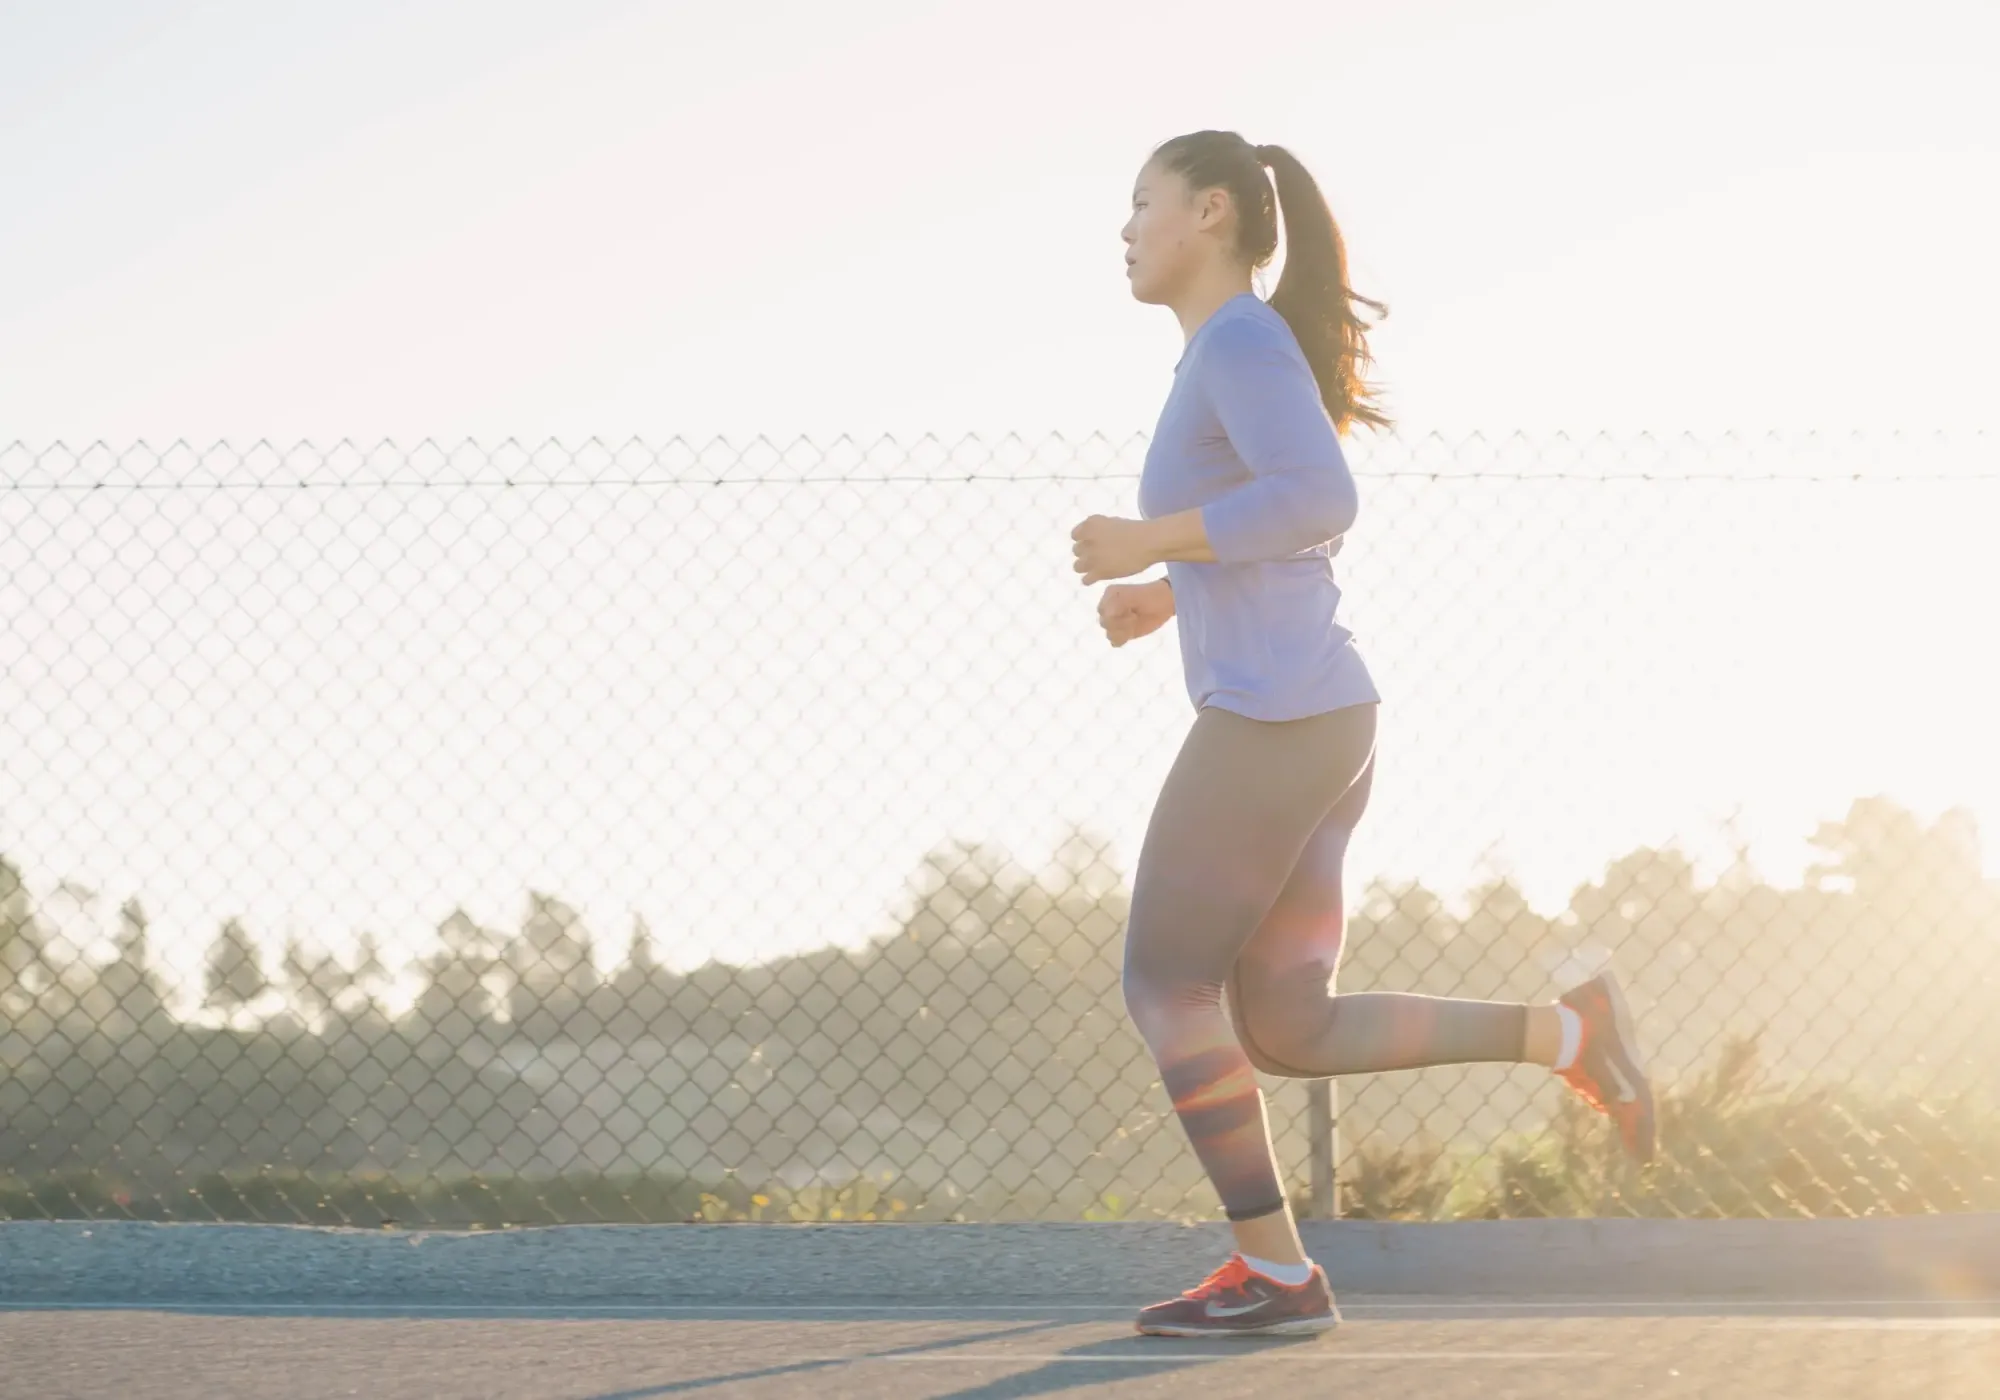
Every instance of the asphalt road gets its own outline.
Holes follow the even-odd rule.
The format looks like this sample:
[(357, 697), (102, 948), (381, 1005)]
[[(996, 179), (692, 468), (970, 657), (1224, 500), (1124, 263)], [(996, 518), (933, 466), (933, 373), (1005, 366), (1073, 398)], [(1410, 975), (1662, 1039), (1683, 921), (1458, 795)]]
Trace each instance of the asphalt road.
[(633, 1309), (186, 1308), (11, 1307), (0, 1313), (0, 1398), (119, 1397), (141, 1400), (368, 1397), (372, 1400), (649, 1400), (653, 1397), (880, 1397), (976, 1400), (1046, 1396), (1262, 1397), (1313, 1394), (1404, 1400), (1581, 1400), (1585, 1397), (1925, 1397), (2000, 1397), (2000, 1302), (1946, 1305), (1730, 1303), (1647, 1304), (1383, 1301), (1344, 1300), (1349, 1323), (1333, 1336), (1291, 1343), (1192, 1343), (1134, 1337), (1126, 1310), (989, 1308)]

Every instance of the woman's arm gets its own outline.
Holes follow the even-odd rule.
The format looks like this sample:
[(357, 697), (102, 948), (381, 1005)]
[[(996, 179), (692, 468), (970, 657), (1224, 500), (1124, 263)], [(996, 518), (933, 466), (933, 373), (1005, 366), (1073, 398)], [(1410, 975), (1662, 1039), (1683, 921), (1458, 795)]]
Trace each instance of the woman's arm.
[(1218, 562), (1210, 543), (1202, 509), (1191, 509), (1145, 522), (1149, 535), (1149, 553), (1157, 562), (1186, 562), (1209, 563)]
[(1355, 523), (1359, 496), (1335, 431), (1322, 406), (1316, 381), (1281, 327), (1241, 315), (1218, 327), (1204, 348), (1200, 372), (1221, 427), (1254, 479), (1200, 509), (1198, 523), (1176, 516), (1161, 518), (1157, 542), (1163, 559), (1231, 563), (1287, 558), (1344, 534)]
[(1086, 585), (1131, 576), (1159, 562), (1232, 563), (1285, 559), (1344, 534), (1357, 518), (1358, 493), (1332, 424), (1322, 406), (1316, 382), (1283, 328), (1251, 317), (1236, 317), (1214, 328), (1198, 371), (1222, 428), (1254, 479), (1202, 507), (1142, 522), (1093, 515), (1073, 531), (1077, 571)]

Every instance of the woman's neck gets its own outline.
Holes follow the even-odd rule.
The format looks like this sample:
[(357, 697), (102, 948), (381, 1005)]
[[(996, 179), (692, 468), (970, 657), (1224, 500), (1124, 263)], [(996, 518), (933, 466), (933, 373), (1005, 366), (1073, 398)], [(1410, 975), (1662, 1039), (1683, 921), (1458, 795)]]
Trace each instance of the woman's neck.
[(1191, 341), (1200, 328), (1224, 305), (1238, 296), (1252, 293), (1249, 273), (1235, 267), (1218, 267), (1192, 284), (1183, 295), (1177, 298), (1170, 304), (1183, 330), (1185, 341)]

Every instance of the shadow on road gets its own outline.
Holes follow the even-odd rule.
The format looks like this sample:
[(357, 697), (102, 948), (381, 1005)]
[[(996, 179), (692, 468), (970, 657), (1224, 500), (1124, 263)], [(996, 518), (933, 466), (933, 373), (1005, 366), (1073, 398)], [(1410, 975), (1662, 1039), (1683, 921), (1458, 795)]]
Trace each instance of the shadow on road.
[[(949, 1393), (938, 1400), (1016, 1400), (1178, 1372), (1198, 1366), (1270, 1351), (1317, 1344), (1322, 1338), (1276, 1338), (1262, 1341), (1246, 1339), (1212, 1342), (1160, 1339), (1143, 1340), (1129, 1336), (1067, 1348), (1060, 1359), (1046, 1363), (1036, 1370)], [(1134, 1358), (1137, 1347), (1158, 1352), (1158, 1357)]]
[(591, 1396), (588, 1400), (644, 1400), (689, 1393), (721, 1385), (844, 1368), (858, 1362), (919, 1356), (1043, 1332), (1066, 1324), (1055, 1322), (1040, 1322), (1028, 1325), (1012, 1327), (907, 1346), (837, 1358), (818, 1359), (671, 1382), (652, 1387), (632, 1388)]

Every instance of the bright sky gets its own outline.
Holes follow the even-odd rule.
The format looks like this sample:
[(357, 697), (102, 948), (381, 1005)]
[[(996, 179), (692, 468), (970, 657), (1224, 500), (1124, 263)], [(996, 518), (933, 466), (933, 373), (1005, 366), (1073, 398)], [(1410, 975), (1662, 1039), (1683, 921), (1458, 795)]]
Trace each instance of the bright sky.
[[(2000, 356), (2000, 120), (1989, 97), (2000, 10), (1992, 5), (1435, 3), (1270, 5), (1253, 31), (1215, 3), (842, 3), (45, 3), (0, 3), (0, 442), (594, 437), (1146, 429), (1177, 351), (1170, 318), (1129, 303), (1117, 239), (1133, 171), (1154, 142), (1204, 124), (1294, 146), (1322, 177), (1346, 230), (1360, 288), (1395, 308), (1374, 344), (1407, 432), (1990, 428)], [(484, 498), (478, 525), (409, 497), (371, 545), (351, 540), (383, 501), (16, 497), (4, 503), (1, 687), (13, 737), (0, 843), (44, 888), (61, 876), (147, 897), (184, 961), (228, 912), (341, 938), (365, 922), (412, 946), (456, 901), (511, 925), (529, 880), (574, 897), (614, 952), (634, 906), (683, 949), (764, 954), (865, 925), (918, 851), (945, 833), (1026, 837), (1067, 816), (1097, 821), (1128, 846), (1185, 717), (1169, 644), (1107, 661), (1062, 573), (1062, 535), (1081, 508), (1128, 509), (1129, 481), (1011, 493), (769, 491)], [(1942, 608), (2000, 592), (1978, 525), (1996, 504), (1988, 486), (1541, 491), (1380, 481), (1347, 562), (1351, 613), (1390, 692), (1399, 787), (1385, 781), (1356, 864), (1458, 881), (1495, 845), (1546, 904), (1627, 842), (1706, 834), (1737, 801), (1771, 852), (1867, 789), (2000, 812), (1991, 683)], [(1954, 475), (1994, 468), (1991, 438), (1891, 463)], [(1784, 470), (1775, 450), (1721, 454), (1720, 471)], [(1364, 471), (1431, 461), (1357, 449)]]
[(1394, 308), (1377, 346), (1403, 418), (1412, 428), (1987, 426), (2000, 355), (2000, 112), (1990, 88), (2000, 9), (1985, 1), (1715, 0), (1640, 7), (1587, 0), (1337, 0), (1240, 8), (1181, 0), (736, 0), (735, 4), (501, 0), (351, 0), (341, 5), (0, 0), (0, 422), (12, 438), (655, 436), (678, 433), (1149, 427), (1174, 349), (1170, 320), (1128, 303), (1116, 243), (1135, 166), (1166, 135), (1217, 123), (1295, 147), (1321, 175), (1348, 232), (1360, 285)]

